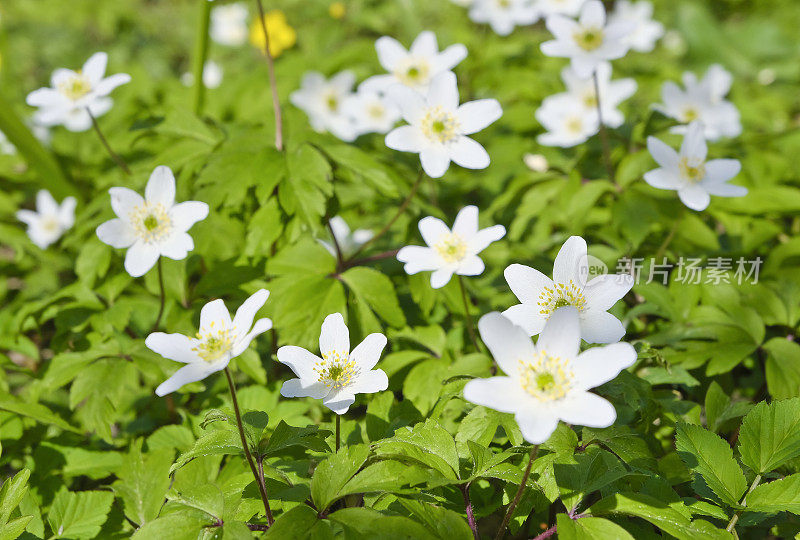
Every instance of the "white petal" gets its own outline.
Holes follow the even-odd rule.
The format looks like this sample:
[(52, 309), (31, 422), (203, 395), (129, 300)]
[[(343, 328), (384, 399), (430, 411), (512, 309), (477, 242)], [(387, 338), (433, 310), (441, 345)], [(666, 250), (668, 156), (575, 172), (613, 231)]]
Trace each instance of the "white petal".
[(104, 243), (115, 248), (127, 248), (133, 245), (136, 240), (135, 230), (129, 225), (127, 221), (116, 218), (102, 224), (97, 228), (96, 233), (99, 239)]
[(445, 286), (450, 280), (453, 274), (453, 269), (448, 267), (449, 268), (440, 268), (434, 271), (431, 275), (431, 284), (432, 288), (437, 289)]
[(116, 88), (131, 81), (131, 76), (128, 74), (120, 73), (109, 76), (98, 83), (93, 90), (97, 95), (107, 95)]
[(709, 193), (701, 185), (695, 184), (684, 186), (678, 190), (678, 195), (681, 201), (688, 207), (697, 211), (702, 211), (709, 205), (710, 201)]
[(84, 76), (94, 85), (101, 81), (106, 71), (107, 61), (107, 54), (103, 52), (99, 52), (94, 54), (85, 62), (81, 71)]
[(680, 160), (678, 153), (668, 145), (655, 137), (650, 136), (647, 140), (647, 146), (650, 153), (654, 160), (662, 167), (669, 169), (677, 169)]
[(726, 197), (741, 197), (747, 195), (748, 189), (742, 186), (734, 185), (723, 182), (719, 183), (705, 185), (707, 192), (711, 195)]
[(139, 194), (132, 190), (124, 187), (114, 187), (109, 189), (109, 193), (111, 198), (111, 205), (113, 210), (118, 217), (124, 220), (128, 221), (131, 213), (136, 208), (140, 206), (144, 203), (144, 199)]
[(692, 157), (704, 162), (707, 155), (707, 146), (704, 133), (704, 126), (702, 122), (698, 121), (694, 121), (689, 125), (680, 150), (680, 155), (684, 157)]
[(441, 266), (441, 260), (434, 250), (426, 247), (416, 246), (405, 246), (397, 254), (398, 261), (406, 263), (404, 269), (407, 274), (412, 275), (422, 271), (430, 271), (435, 270)]
[(162, 204), (165, 209), (169, 209), (173, 206), (175, 198), (175, 178), (170, 168), (165, 166), (157, 166), (150, 176), (145, 191), (145, 197), (149, 204)]
[(263, 318), (258, 320), (257, 320), (250, 331), (242, 336), (239, 336), (233, 346), (231, 352), (231, 356), (235, 357), (239, 355), (247, 349), (254, 338), (263, 333), (271, 329), (273, 325), (271, 319), (267, 318)]
[(39, 222), (40, 218), (39, 214), (30, 210), (24, 209), (20, 210), (15, 214), (17, 218), (24, 223), (29, 226)]
[(540, 335), (536, 346), (537, 350), (546, 352), (548, 355), (570, 360), (575, 358), (579, 352), (581, 335), (581, 329), (578, 310), (571, 306), (565, 306), (557, 309), (551, 314)]
[(588, 308), (594, 310), (605, 311), (610, 308), (626, 294), (633, 287), (633, 277), (628, 274), (604, 274), (596, 277), (589, 281), (584, 290)]
[(174, 260), (181, 260), (185, 259), (189, 251), (193, 250), (194, 244), (192, 237), (188, 234), (184, 232), (173, 231), (171, 235), (157, 245), (161, 255)]
[(587, 244), (583, 238), (579, 236), (571, 236), (563, 245), (559, 251), (554, 262), (553, 281), (560, 284), (569, 284), (571, 280), (579, 288), (585, 284), (588, 273)]
[(360, 344), (356, 346), (350, 354), (350, 358), (355, 361), (359, 368), (364, 372), (371, 370), (377, 363), (380, 358), (381, 354), (387, 343), (387, 337), (380, 333), (372, 333), (367, 336)]
[(483, 379), (475, 379), (468, 381), (463, 390), (464, 399), (472, 403), (490, 408), (501, 412), (510, 413), (523, 409), (526, 399), (522, 394), (519, 382), (512, 378), (507, 377), (494, 377)]
[(137, 241), (128, 248), (124, 263), (125, 270), (133, 277), (139, 277), (143, 275), (153, 267), (158, 259), (160, 254), (158, 246), (140, 241)]
[(658, 168), (645, 173), (643, 177), (646, 183), (651, 186), (658, 189), (675, 190), (679, 188), (683, 183), (682, 179), (678, 176), (678, 172), (674, 169)]
[(418, 92), (403, 85), (396, 84), (389, 87), (386, 91), (386, 93), (390, 100), (395, 103), (400, 110), (403, 118), (410, 124), (416, 124), (421, 120), (425, 113), (427, 106), (424, 96)]
[(384, 391), (388, 388), (388, 378), (386, 374), (383, 370), (378, 369), (365, 372), (360, 375), (357, 380), (350, 384), (347, 389), (353, 394), (366, 394)]
[(400, 151), (418, 153), (422, 151), (427, 145), (426, 139), (423, 133), (416, 126), (406, 125), (394, 129), (387, 134), (385, 138), (385, 144), (388, 148)]
[(515, 419), (520, 428), (523, 438), (531, 444), (541, 444), (547, 441), (555, 430), (559, 420), (547, 411), (530, 411), (520, 412), (515, 415)]
[(298, 378), (294, 378), (284, 382), (280, 390), (280, 394), (285, 397), (310, 397), (314, 399), (321, 399), (329, 393), (328, 387), (323, 383), (316, 380), (306, 380)]
[(578, 24), (574, 20), (562, 15), (554, 15), (546, 17), (545, 22), (546, 28), (559, 40), (570, 40), (574, 34), (578, 29)]
[(194, 363), (188, 364), (178, 370), (167, 380), (157, 387), (155, 393), (160, 397), (173, 392), (183, 386), (190, 383), (202, 380), (212, 373), (223, 369), (227, 365), (217, 364), (219, 365), (208, 364), (204, 363)]
[(588, 343), (616, 343), (625, 335), (625, 329), (621, 322), (613, 315), (605, 311), (600, 311), (589, 309), (581, 314), (580, 326), (581, 337)]
[(206, 203), (197, 201), (186, 201), (173, 206), (169, 213), (171, 218), (173, 227), (179, 231), (187, 231), (196, 223), (206, 218), (209, 212), (209, 208)]
[(222, 299), (216, 299), (205, 304), (201, 310), (200, 319), (200, 329), (201, 333), (206, 333), (212, 328), (219, 330), (223, 330), (231, 327), (231, 322), (230, 315)]
[(346, 387), (341, 390), (332, 392), (323, 398), (323, 404), (334, 412), (335, 414), (340, 415), (346, 413), (349, 408), (355, 401), (355, 397), (348, 387)]
[(432, 178), (440, 178), (448, 169), (450, 161), (450, 157), (446, 150), (442, 148), (428, 148), (420, 152), (420, 159), (422, 167), (426, 174)]
[(393, 85), (398, 83), (397, 79), (392, 75), (383, 74), (372, 76), (362, 82), (358, 87), (359, 91), (381, 93), (386, 92), (387, 89)]
[(320, 358), (303, 348), (296, 346), (281, 346), (277, 352), (277, 360), (286, 365), (301, 379), (305, 381), (316, 381), (320, 378), (313, 369), (316, 364), (322, 361)]
[(436, 37), (434, 33), (430, 31), (423, 31), (415, 38), (409, 50), (412, 55), (417, 56), (429, 57), (438, 53), (438, 45)]
[(319, 339), (320, 351), (323, 356), (337, 354), (346, 356), (350, 353), (349, 330), (345, 324), (341, 313), (334, 313), (327, 316), (323, 322)]
[(492, 243), (504, 237), (506, 232), (505, 226), (500, 225), (496, 225), (479, 231), (469, 240), (469, 249), (475, 253), (479, 253)]
[(455, 273), (465, 276), (470, 276), (479, 275), (484, 272), (485, 266), (482, 260), (476, 254), (471, 256), (467, 256), (459, 265)]
[(522, 328), (512, 323), (508, 318), (497, 312), (492, 312), (479, 319), (478, 327), (481, 338), (504, 373), (510, 376), (516, 376), (519, 360), (531, 358), (535, 353), (534, 345), (530, 338)]
[(257, 312), (262, 308), (269, 296), (269, 291), (262, 288), (257, 291), (245, 300), (237, 310), (232, 321), (232, 330), (235, 336), (243, 336), (248, 333), (253, 323), (254, 318)]
[(512, 291), (519, 300), (523, 303), (530, 304), (534, 306), (539, 302), (541, 293), (545, 287), (554, 287), (553, 281), (541, 272), (533, 268), (516, 263), (507, 267), (504, 272), (504, 276)]
[(187, 363), (193, 362), (201, 360), (192, 349), (194, 346), (194, 340), (184, 335), (175, 333), (171, 334), (160, 332), (148, 334), (144, 344), (154, 352), (168, 359), (178, 362)]
[(457, 111), (459, 100), (456, 76), (451, 71), (446, 71), (434, 77), (430, 84), (427, 96), (427, 101), (429, 106), (439, 106), (448, 111)]
[[(62, 121), (65, 128), (72, 132), (82, 132), (88, 130), (92, 125), (91, 118), (86, 110), (84, 108), (67, 110), (65, 115)], [(95, 118), (99, 117), (102, 113), (98, 112), (97, 107), (90, 104), (90, 109)]]
[(36, 204), (37, 212), (42, 215), (56, 215), (58, 212), (58, 204), (48, 190), (38, 190), (36, 197)]
[(599, 386), (615, 378), (621, 371), (634, 364), (637, 358), (636, 350), (628, 343), (613, 343), (613, 344), (591, 348), (581, 354), (571, 362), (571, 367), (574, 374), (576, 387), (585, 390)]
[(433, 67), (436, 72), (450, 70), (462, 61), (468, 54), (467, 48), (462, 44), (454, 44), (444, 50), (435, 58)]
[(530, 336), (538, 335), (543, 329), (548, 317), (542, 314), (540, 308), (535, 304), (516, 304), (501, 313), (514, 324), (522, 328)]
[(67, 196), (62, 202), (58, 210), (58, 216), (59, 222), (64, 229), (67, 229), (73, 226), (74, 222), (75, 210), (78, 201), (73, 196)]
[(26, 103), (31, 106), (36, 107), (61, 107), (67, 105), (65, 96), (53, 88), (44, 87), (33, 91), (28, 94), (26, 98)]
[(390, 72), (394, 71), (396, 65), (400, 61), (407, 57), (408, 53), (398, 41), (388, 36), (384, 36), (375, 41), (375, 47), (379, 62), (383, 68)]
[(707, 187), (710, 184), (725, 182), (735, 177), (741, 170), (741, 164), (739, 160), (733, 159), (714, 159), (705, 163), (706, 176), (702, 184)]
[(348, 93), (352, 91), (352, 88), (355, 82), (355, 73), (350, 70), (344, 70), (331, 77), (329, 84), (342, 93)]
[(465, 103), (458, 107), (457, 114), (460, 124), (460, 132), (466, 135), (475, 133), (483, 129), (493, 123), (501, 117), (503, 113), (500, 103), (494, 99), (483, 99)]
[(453, 225), (452, 232), (466, 239), (468, 239), (478, 233), (478, 208), (473, 205), (469, 205), (462, 208), (457, 214)]
[(561, 420), (571, 424), (599, 428), (610, 427), (616, 419), (616, 412), (612, 404), (605, 399), (589, 392), (574, 392), (562, 400), (558, 404), (557, 413)]
[(433, 246), (438, 242), (442, 235), (449, 234), (450, 230), (442, 220), (431, 216), (427, 216), (419, 221), (419, 229), (424, 241), (425, 241), (428, 246)]
[(472, 169), (483, 169), (489, 166), (490, 162), (490, 158), (483, 146), (469, 137), (461, 136), (453, 143), (448, 146), (450, 159), (458, 165), (465, 168)]

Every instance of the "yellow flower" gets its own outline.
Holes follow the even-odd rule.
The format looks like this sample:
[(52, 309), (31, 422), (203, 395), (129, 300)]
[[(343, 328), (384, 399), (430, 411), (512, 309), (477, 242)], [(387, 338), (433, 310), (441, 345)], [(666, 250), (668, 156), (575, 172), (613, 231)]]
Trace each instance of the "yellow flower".
[[(269, 38), (269, 44), (270, 52), (273, 57), (277, 57), (285, 50), (292, 47), (296, 42), (296, 31), (287, 22), (284, 13), (279, 10), (272, 10), (265, 14), (264, 20)], [(264, 38), (262, 24), (257, 16), (250, 28), (250, 43), (263, 51), (264, 47)]]
[(336, 1), (331, 3), (328, 11), (330, 16), (335, 19), (341, 19), (345, 16), (346, 12), (346, 7), (344, 2), (340, 1)]

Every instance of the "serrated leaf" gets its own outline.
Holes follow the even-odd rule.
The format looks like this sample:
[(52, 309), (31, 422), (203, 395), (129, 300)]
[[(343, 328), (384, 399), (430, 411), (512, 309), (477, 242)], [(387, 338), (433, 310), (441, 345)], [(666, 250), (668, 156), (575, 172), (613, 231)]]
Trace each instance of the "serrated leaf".
[(395, 289), (390, 279), (379, 271), (366, 267), (353, 267), (344, 272), (340, 276), (359, 299), (367, 303), (374, 312), (389, 324), (395, 327), (401, 327), (406, 324), (406, 320), (398, 301)]
[(4, 482), (0, 491), (0, 528), (2, 528), (8, 521), (13, 511), (20, 503), (28, 489), (27, 483), (31, 472), (29, 469), (22, 469), (13, 476)]
[(557, 519), (557, 524), (558, 538), (561, 540), (595, 540), (601, 538), (619, 540), (634, 540), (634, 537), (623, 528), (615, 523), (607, 519), (592, 517), (583, 517), (579, 519), (572, 519), (566, 514), (558, 514)]
[(193, 459), (198, 457), (210, 455), (219, 455), (238, 454), (243, 451), (239, 434), (226, 429), (220, 429), (218, 430), (213, 430), (205, 434), (197, 440), (190, 450), (180, 455), (178, 459), (170, 468), (170, 473), (180, 468)]
[(318, 464), (311, 481), (311, 495), (316, 506), (321, 513), (332, 503), (342, 496), (343, 488), (347, 483), (365, 463), (370, 453), (369, 447), (364, 445), (357, 445), (340, 449), (338, 453), (331, 455)]
[(393, 438), (379, 441), (376, 451), (379, 455), (401, 459), (405, 458), (436, 470), (448, 479), (455, 480), (459, 478), (459, 460), (455, 442), (452, 436), (434, 420), (430, 419), (423, 423), (419, 423), (412, 427), (405, 427), (397, 430)]
[(298, 446), (319, 452), (329, 452), (330, 448), (325, 439), (331, 432), (320, 430), (318, 426), (313, 425), (303, 428), (290, 426), (281, 420), (271, 434), (268, 440), (262, 441), (259, 447), (259, 452), (264, 456), (271, 456), (280, 454), (284, 450), (291, 447)]
[(122, 499), (125, 515), (140, 526), (156, 518), (164, 501), (166, 492), (170, 484), (170, 469), (174, 452), (168, 448), (163, 448), (144, 455), (135, 444), (124, 460), (117, 474), (120, 479), (112, 485), (114, 489)]
[(800, 397), (767, 404), (765, 401), (758, 404), (745, 416), (739, 431), (738, 447), (743, 463), (760, 475), (773, 470), (800, 454)]
[(746, 510), (754, 512), (761, 512), (769, 514), (773, 514), (785, 511), (800, 515), (800, 474), (794, 474), (781, 479), (775, 480), (766, 484), (759, 485), (746, 496)]
[(99, 533), (103, 524), (106, 520), (114, 498), (111, 492), (95, 491), (70, 492), (63, 489), (55, 496), (47, 517), (50, 526), (56, 537), (65, 538), (87, 539), (96, 537)]

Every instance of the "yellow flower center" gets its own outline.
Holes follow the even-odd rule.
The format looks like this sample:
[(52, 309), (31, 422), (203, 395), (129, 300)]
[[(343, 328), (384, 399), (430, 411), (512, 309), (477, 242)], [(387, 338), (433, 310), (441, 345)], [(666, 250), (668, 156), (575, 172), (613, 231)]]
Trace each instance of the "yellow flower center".
[(225, 328), (217, 330), (214, 329), (214, 323), (212, 322), (207, 332), (203, 334), (198, 332), (196, 336), (199, 342), (192, 350), (205, 361), (209, 363), (215, 362), (230, 352), (233, 345), (229, 329)]
[(452, 233), (445, 233), (433, 247), (434, 249), (443, 260), (448, 263), (455, 263), (461, 261), (465, 256), (467, 249), (467, 244), (460, 236)]
[(385, 114), (385, 109), (382, 105), (378, 104), (374, 104), (369, 106), (367, 112), (370, 117), (374, 119), (381, 119)]
[(700, 115), (697, 109), (693, 107), (688, 107), (683, 110), (683, 123), (689, 123), (693, 121), (699, 119)]
[(129, 216), (130, 222), (134, 229), (137, 236), (147, 243), (156, 242), (165, 238), (171, 231), (172, 225), (171, 218), (162, 204), (152, 204), (145, 202), (144, 204), (134, 209)]
[(538, 353), (529, 361), (519, 360), (520, 383), (524, 390), (540, 401), (552, 401), (564, 398), (574, 382), (574, 374), (570, 368), (569, 362), (559, 357), (551, 356), (543, 351)]
[(502, 9), (509, 8), (511, 5), (511, 0), (497, 0), (497, 6)]
[(590, 27), (586, 28), (583, 28), (576, 32), (573, 36), (576, 43), (580, 48), (588, 52), (598, 49), (603, 44), (604, 34), (602, 29), (594, 27)]
[(325, 98), (325, 104), (328, 109), (332, 112), (337, 112), (339, 105), (339, 101), (338, 97), (335, 93), (331, 92)]
[(51, 233), (57, 232), (60, 228), (60, 224), (56, 218), (51, 216), (44, 218), (41, 222), (41, 226), (44, 231)]
[(359, 370), (354, 360), (350, 359), (349, 353), (336, 351), (335, 350), (328, 353), (323, 353), (323, 357), (322, 361), (316, 363), (313, 369), (318, 375), (318, 381), (324, 383), (329, 389), (338, 390), (347, 386), (351, 383), (358, 374)]
[(58, 85), (58, 90), (69, 99), (73, 101), (77, 101), (89, 93), (92, 89), (90, 81), (80, 73), (77, 73)]
[(583, 133), (583, 123), (580, 118), (576, 116), (572, 116), (566, 120), (565, 126), (568, 132), (577, 135)]
[(706, 170), (703, 162), (698, 163), (695, 161), (690, 162), (688, 157), (682, 157), (679, 163), (679, 169), (683, 178), (692, 183), (696, 183), (702, 181), (706, 175)]
[(404, 84), (410, 86), (414, 86), (427, 83), (430, 73), (430, 66), (426, 60), (413, 58), (404, 62), (395, 69), (395, 76)]
[(585, 106), (592, 109), (596, 108), (598, 103), (594, 89), (590, 89), (592, 90), (588, 90), (583, 94), (582, 99)]
[(457, 139), (459, 135), (460, 123), (455, 115), (445, 111), (439, 106), (428, 110), (424, 117), (422, 118), (420, 127), (424, 135), (431, 140), (443, 143), (451, 142)]
[(538, 303), (541, 315), (548, 315), (560, 307), (573, 306), (582, 312), (586, 307), (586, 299), (582, 289), (578, 288), (572, 279), (568, 284), (555, 283), (553, 287), (545, 287), (540, 294)]

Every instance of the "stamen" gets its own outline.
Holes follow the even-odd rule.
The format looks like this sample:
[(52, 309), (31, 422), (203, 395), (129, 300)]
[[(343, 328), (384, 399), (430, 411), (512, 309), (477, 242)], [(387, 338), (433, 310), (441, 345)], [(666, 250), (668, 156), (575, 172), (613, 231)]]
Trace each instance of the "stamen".
[(576, 43), (580, 48), (588, 52), (598, 49), (603, 43), (604, 35), (602, 28), (592, 27), (582, 28), (572, 36)]
[(213, 363), (229, 353), (232, 347), (232, 341), (229, 328), (225, 328), (218, 330), (214, 330), (214, 323), (211, 323), (207, 332), (203, 334), (199, 332), (195, 335), (199, 341), (196, 346), (191, 349), (193, 351), (205, 361), (209, 363)]
[(553, 287), (544, 287), (540, 294), (538, 303), (541, 315), (549, 315), (558, 308), (568, 306), (573, 306), (582, 312), (586, 307), (586, 299), (582, 289), (577, 286), (572, 279), (568, 284), (555, 283)]
[(460, 129), (460, 123), (454, 114), (444, 111), (441, 106), (437, 106), (428, 110), (421, 121), (421, 129), (424, 135), (431, 140), (441, 143), (447, 143), (455, 141), (458, 138)]
[(313, 369), (318, 374), (318, 381), (324, 383), (329, 389), (338, 390), (351, 384), (360, 371), (354, 360), (350, 359), (349, 353), (336, 351), (335, 350), (328, 353), (323, 353), (323, 357), (322, 361), (316, 363)]
[(69, 99), (73, 101), (77, 101), (89, 93), (92, 89), (91, 83), (89, 81), (85, 76), (79, 73), (77, 73), (61, 83), (57, 87), (58, 91), (64, 95)]
[(682, 157), (679, 163), (679, 169), (683, 178), (692, 183), (696, 183), (702, 181), (706, 175), (706, 170), (703, 162), (697, 163), (696, 159), (691, 161), (686, 157)]
[(467, 244), (459, 235), (452, 233), (446, 233), (440, 237), (439, 241), (432, 247), (444, 261), (448, 263), (455, 263), (461, 261), (466, 254), (467, 248)]
[(400, 81), (409, 86), (414, 86), (427, 83), (430, 73), (430, 67), (428, 63), (425, 59), (415, 58), (410, 58), (396, 67), (394, 74)]
[(146, 243), (158, 242), (167, 236), (171, 232), (172, 226), (171, 218), (162, 204), (153, 204), (147, 202), (135, 208), (129, 215), (129, 219), (138, 238), (142, 239)]
[(553, 401), (563, 398), (571, 388), (574, 381), (574, 374), (570, 368), (569, 361), (553, 356), (541, 350), (530, 361), (518, 360), (520, 367), (520, 383), (524, 390), (540, 401)]

